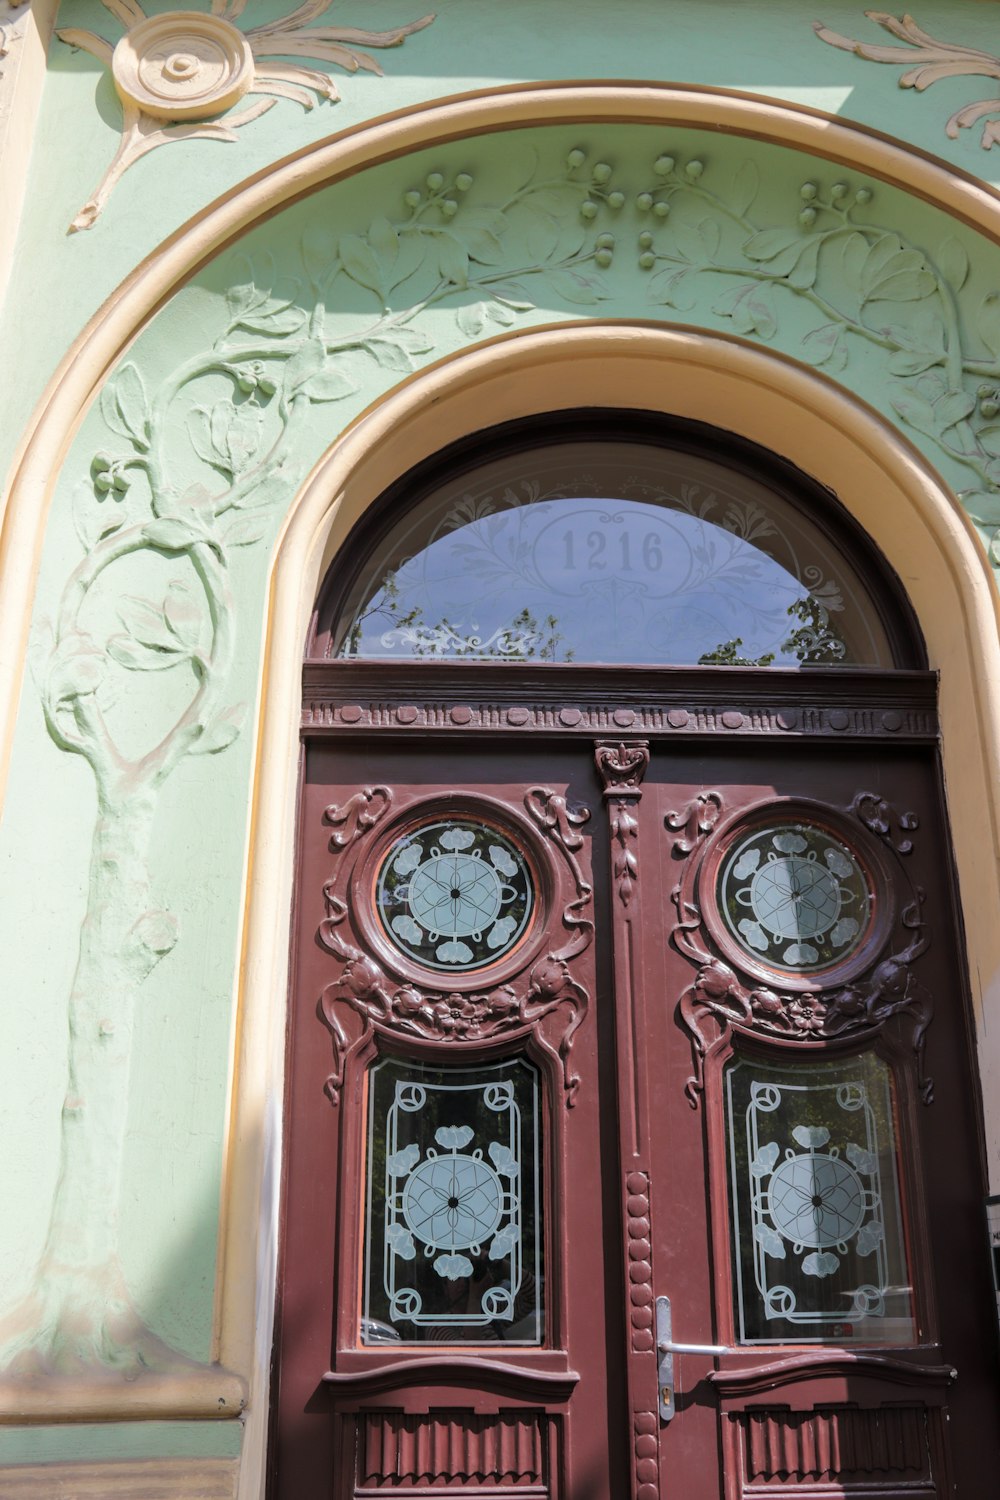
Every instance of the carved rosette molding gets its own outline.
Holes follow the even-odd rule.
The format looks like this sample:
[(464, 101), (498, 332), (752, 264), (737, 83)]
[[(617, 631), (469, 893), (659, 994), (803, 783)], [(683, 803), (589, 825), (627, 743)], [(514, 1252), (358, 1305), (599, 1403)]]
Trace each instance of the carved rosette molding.
[(641, 705), (534, 705), (474, 702), (450, 705), (434, 702), (345, 702), (335, 695), (323, 696), (310, 692), (303, 707), (302, 728), (312, 730), (363, 731), (391, 726), (416, 732), (427, 730), (459, 732), (472, 728), (515, 732), (538, 729), (561, 734), (589, 736), (627, 730), (641, 734), (714, 735), (787, 738), (791, 736), (848, 740), (890, 736), (901, 741), (934, 741), (938, 734), (937, 714), (931, 709), (911, 707), (897, 708), (798, 706), (764, 708), (753, 704), (719, 707)]
[[(319, 1011), (332, 1037), (334, 1067), (323, 1087), (332, 1104), (339, 1104), (347, 1062), (377, 1034), (402, 1036), (467, 1049), (502, 1036), (512, 1039), (531, 1035), (536, 1045), (552, 1059), (562, 1079), (566, 1108), (573, 1108), (581, 1081), (570, 1065), (573, 1037), (589, 1011), (589, 991), (573, 977), (569, 964), (591, 944), (595, 924), (584, 912), (591, 899), (591, 888), (584, 878), (576, 853), (584, 844), (580, 829), (589, 817), (588, 809), (570, 810), (564, 797), (546, 787), (532, 787), (525, 793), (524, 806), (541, 830), (557, 846), (572, 877), (576, 895), (564, 905), (560, 918), (569, 935), (565, 943), (531, 965), (524, 984), (503, 983), (484, 993), (450, 992), (392, 980), (375, 959), (345, 939), (339, 931), (348, 918), (348, 903), (336, 890), (343, 879), (345, 890), (356, 864), (352, 862), (324, 884), (325, 918), (319, 928), (320, 943), (344, 965), (338, 978), (323, 990)], [(340, 856), (380, 820), (393, 798), (390, 788), (364, 788), (343, 804), (326, 809), (323, 820), (336, 826), (330, 848)], [(352, 1013), (363, 1021), (360, 1033), (352, 1039), (344, 1025)]]
[[(943, 79), (974, 76), (1000, 79), (1000, 56), (937, 38), (922, 30), (910, 14), (897, 18), (879, 11), (865, 11), (866, 17), (907, 44), (901, 47), (875, 44), (849, 38), (832, 30), (819, 21), (812, 24), (821, 41), (865, 59), (882, 63), (907, 65), (907, 70), (899, 77), (899, 87), (922, 91)], [(1000, 101), (995, 96), (960, 108), (948, 118), (944, 129), (949, 138), (956, 139), (962, 129), (970, 128), (986, 116), (1000, 116)], [(985, 150), (1000, 141), (1000, 119), (986, 119), (980, 143)]]
[[(853, 982), (786, 993), (745, 980), (711, 948), (695, 892), (698, 873), (708, 843), (724, 808), (717, 792), (704, 792), (684, 809), (665, 816), (675, 858), (684, 862), (683, 873), (670, 894), (677, 916), (670, 938), (676, 949), (696, 967), (696, 975), (679, 999), (678, 1016), (691, 1041), (693, 1069), (684, 1089), (692, 1108), (696, 1108), (704, 1086), (704, 1063), (710, 1049), (733, 1030), (807, 1044), (877, 1033), (891, 1021), (904, 1025), (917, 1068), (917, 1085), (924, 1104), (933, 1102), (933, 1080), (924, 1073), (924, 1040), (933, 1016), (933, 999), (910, 968), (929, 946), (922, 911), (924, 891), (915, 887), (914, 900), (903, 909), (899, 924), (910, 940)], [(913, 814), (896, 815), (874, 794), (862, 791), (849, 808), (868, 827), (874, 806), (878, 818), (912, 828), (917, 820)]]
[[(381, 65), (358, 46), (391, 47), (433, 22), (433, 14), (384, 33), (334, 25), (312, 28), (307, 24), (326, 13), (335, 0), (307, 0), (286, 18), (243, 31), (235, 23), (245, 8), (247, 0), (212, 0), (211, 15), (182, 8), (147, 17), (137, 0), (101, 0), (111, 15), (127, 28), (115, 47), (100, 35), (74, 27), (60, 29), (56, 34), (64, 43), (84, 49), (110, 70), (123, 112), (121, 141), (103, 180), (69, 227), (72, 232), (92, 227), (117, 182), (132, 165), (151, 150), (177, 140), (205, 139), (236, 143), (236, 130), (261, 116), (283, 97), (310, 111), (318, 100), (338, 101), (338, 89), (328, 74), (288, 59), (301, 58), (331, 63), (353, 73), (360, 69), (381, 76)], [(270, 95), (223, 121), (218, 119), (247, 95)]]
[(613, 856), (613, 875), (616, 892), (624, 907), (629, 906), (638, 876), (638, 858), (636, 848), (639, 825), (631, 807), (641, 798), (641, 782), (650, 761), (649, 744), (636, 742), (619, 744), (598, 744), (595, 748), (595, 764), (604, 784), (603, 795), (608, 808), (612, 843), (618, 847)]

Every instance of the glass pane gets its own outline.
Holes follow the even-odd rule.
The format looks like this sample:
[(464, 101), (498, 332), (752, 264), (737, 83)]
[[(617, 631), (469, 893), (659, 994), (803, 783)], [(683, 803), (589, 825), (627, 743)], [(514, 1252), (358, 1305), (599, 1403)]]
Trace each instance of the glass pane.
[(386, 1058), (372, 1065), (369, 1076), (368, 1145), (364, 1287), (361, 1342), (371, 1345), (420, 1342), (541, 1344), (543, 1335), (540, 1106), (537, 1070), (523, 1057), (466, 1069), (425, 1065), (417, 1061)]
[(779, 971), (814, 974), (846, 959), (866, 937), (874, 903), (868, 880), (854, 853), (841, 841), (818, 825), (795, 821), (759, 827), (735, 841), (720, 870), (717, 891), (718, 906), (733, 938), (748, 952)]
[(447, 481), (402, 516), (362, 568), (333, 634), (333, 655), (372, 658), (484, 658), (549, 662), (796, 665), (893, 664), (888, 641), (855, 573), (822, 528), (776, 490), (713, 459), (641, 442), (559, 442), (497, 459)]
[(873, 1053), (843, 1061), (772, 1065), (745, 1058), (728, 1065), (726, 1079), (738, 1339), (744, 1343), (838, 1342), (913, 1343), (915, 1332), (899, 1199), (896, 1128), (889, 1070)]
[(491, 825), (468, 819), (439, 819), (408, 830), (388, 851), (376, 878), (376, 908), (386, 937), (402, 952), (428, 968), (467, 972), (492, 964), (513, 950), (529, 929), (534, 907), (533, 883), (525, 857), (507, 836)]

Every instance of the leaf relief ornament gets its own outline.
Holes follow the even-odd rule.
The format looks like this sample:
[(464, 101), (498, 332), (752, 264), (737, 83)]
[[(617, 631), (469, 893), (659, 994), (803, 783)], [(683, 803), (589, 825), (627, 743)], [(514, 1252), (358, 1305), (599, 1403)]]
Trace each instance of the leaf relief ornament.
[[(109, 70), (123, 110), (120, 144), (100, 184), (70, 225), (70, 232), (92, 228), (118, 181), (133, 164), (156, 147), (178, 140), (201, 139), (236, 142), (236, 130), (261, 116), (283, 97), (311, 111), (318, 99), (337, 103), (339, 91), (329, 75), (298, 60), (330, 63), (352, 74), (360, 70), (381, 76), (381, 65), (361, 47), (394, 47), (436, 19), (432, 14), (387, 31), (370, 31), (337, 24), (309, 25), (327, 12), (334, 0), (307, 0), (288, 16), (244, 31), (236, 24), (248, 0), (213, 0), (210, 14), (179, 9), (148, 17), (137, 0), (101, 0), (110, 14), (126, 28), (116, 45), (95, 33), (71, 26), (56, 32), (62, 42), (87, 51)], [(264, 96), (233, 114), (227, 113), (245, 97)]]
[[(865, 59), (882, 63), (909, 65), (899, 79), (899, 87), (922, 91), (942, 79), (977, 76), (1000, 79), (1000, 57), (974, 48), (946, 42), (922, 30), (910, 14), (899, 18), (877, 11), (865, 11), (866, 17), (906, 44), (902, 46), (888, 46), (862, 42), (839, 34), (817, 21), (813, 26), (820, 40)], [(949, 138), (956, 139), (961, 129), (968, 129), (986, 116), (1000, 116), (1000, 99), (994, 97), (967, 105), (954, 112), (946, 122), (945, 131)], [(989, 149), (1000, 140), (1000, 119), (986, 119), (981, 138), (982, 148)]]

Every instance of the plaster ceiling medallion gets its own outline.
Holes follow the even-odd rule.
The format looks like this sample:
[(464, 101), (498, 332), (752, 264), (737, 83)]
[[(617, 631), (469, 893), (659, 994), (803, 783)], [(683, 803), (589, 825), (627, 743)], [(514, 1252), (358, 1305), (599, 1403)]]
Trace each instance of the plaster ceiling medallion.
[[(401, 45), (406, 37), (432, 23), (434, 14), (380, 33), (341, 25), (308, 26), (330, 9), (335, 0), (308, 0), (286, 17), (243, 31), (236, 24), (248, 0), (212, 0), (211, 14), (179, 9), (148, 18), (137, 0), (102, 0), (102, 4), (127, 30), (116, 46), (96, 33), (69, 27), (56, 33), (63, 42), (88, 51), (110, 70), (124, 112), (119, 146), (101, 183), (70, 225), (71, 232), (91, 228), (115, 186), (130, 166), (151, 150), (175, 140), (206, 139), (236, 143), (236, 130), (272, 108), (280, 97), (311, 110), (319, 100), (338, 101), (338, 89), (327, 72), (303, 65), (298, 59), (331, 64), (351, 73), (362, 71), (381, 76), (383, 70), (377, 60), (359, 47), (383, 48)], [(265, 95), (237, 113), (226, 113), (246, 95)]]
[[(900, 47), (877, 45), (852, 39), (827, 28), (820, 22), (813, 22), (814, 29), (822, 41), (870, 61), (911, 65), (899, 78), (899, 87), (922, 91), (942, 79), (977, 76), (1000, 79), (1000, 57), (974, 48), (946, 42), (923, 31), (909, 14), (899, 18), (877, 11), (866, 11), (865, 16), (908, 45)], [(961, 129), (970, 128), (985, 116), (1000, 115), (1000, 100), (994, 97), (967, 105), (952, 114), (945, 124), (946, 134), (954, 140)], [(1000, 119), (986, 119), (980, 143), (986, 150), (1000, 141)]]
[(216, 116), (233, 106), (250, 89), (254, 76), (254, 58), (248, 41), (235, 25), (221, 17), (196, 15), (177, 10), (152, 17), (133, 27), (114, 48), (112, 69), (115, 86), (124, 104), (132, 103), (148, 115), (160, 120), (188, 120)]

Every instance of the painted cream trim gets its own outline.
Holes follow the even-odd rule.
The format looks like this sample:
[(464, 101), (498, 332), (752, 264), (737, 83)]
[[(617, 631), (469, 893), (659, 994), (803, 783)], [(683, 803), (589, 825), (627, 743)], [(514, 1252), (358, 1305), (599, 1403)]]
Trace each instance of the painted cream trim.
[(239, 1461), (234, 1459), (181, 1459), (175, 1460), (110, 1461), (87, 1463), (61, 1463), (7, 1467), (2, 1470), (3, 1500), (233, 1500), (236, 1490)]
[(79, 1381), (64, 1379), (33, 1383), (12, 1381), (0, 1383), (0, 1424), (43, 1424), (58, 1421), (96, 1421), (107, 1419), (134, 1421), (163, 1419), (230, 1419), (240, 1416), (247, 1406), (248, 1388), (244, 1378), (216, 1365), (193, 1366), (182, 1374), (150, 1371), (126, 1383), (112, 1376)]
[[(723, 425), (781, 454), (833, 489), (880, 546), (905, 583), (925, 634), (932, 664), (941, 670), (946, 773), (974, 982), (1000, 972), (1000, 872), (995, 839), (984, 838), (984, 818), (996, 827), (997, 746), (1000, 741), (1000, 658), (993, 580), (972, 527), (944, 483), (918, 452), (876, 413), (816, 371), (730, 337), (657, 325), (588, 323), (510, 335), (445, 361), (405, 382), (358, 421), (319, 462), (297, 498), (275, 553), (263, 654), (263, 687), (257, 744), (237, 1059), (220, 1316), (222, 1359), (235, 1369), (254, 1368), (240, 1500), (262, 1495), (270, 1285), (274, 1274), (279, 1178), (285, 978), (287, 971), (287, 925), (274, 915), (290, 911), (300, 691), (299, 655), (317, 585), (354, 522), (393, 479), (435, 450), (481, 426), (486, 411), (492, 424), (561, 407), (615, 405), (661, 411)], [(983, 1059), (983, 1094), (1000, 1085), (1000, 1059)], [(254, 1243), (245, 1226), (264, 1225), (253, 1266)], [(980, 1028), (985, 998), (984, 984), (973, 995)], [(259, 1343), (252, 1353), (246, 1336), (255, 1326)]]
[(30, 177), (29, 169), (35, 129), (45, 77), (47, 50), (51, 39), (59, 0), (34, 0), (15, 49), (0, 67), (14, 72), (8, 112), (0, 118), (0, 204), (4, 205), (0, 218), (0, 292), (5, 292), (9, 285), (22, 209)]
[[(888, 554), (908, 586), (944, 682), (948, 780), (970, 945), (982, 978), (976, 1013), (999, 965), (995, 808), (1000, 678), (995, 594), (983, 552), (943, 482), (898, 432), (819, 374), (731, 339), (668, 328), (597, 323), (517, 335), (475, 349), (409, 379), (361, 418), (317, 467), (286, 522), (273, 570), (264, 640), (253, 810), (247, 849), (248, 879), (217, 1286), (217, 1357), (252, 1380), (255, 1394), (242, 1496), (260, 1494), (277, 1234), (287, 913), (290, 899), (299, 656), (313, 590), (350, 521), (402, 470), (434, 448), (482, 423), (551, 408), (554, 390), (564, 405), (621, 403), (717, 421), (785, 454), (835, 489)], [(74, 433), (103, 379), (161, 304), (219, 248), (298, 196), (387, 159), (437, 143), (489, 131), (571, 121), (698, 125), (797, 148), (872, 175), (925, 199), (994, 239), (1000, 239), (1000, 197), (990, 189), (875, 133), (804, 108), (712, 89), (608, 83), (535, 86), (461, 97), (390, 116), (333, 137), (265, 170), (204, 211), (137, 267), (74, 343), (47, 389), (15, 460), (0, 547), (0, 786), (5, 779), (16, 718), (30, 614), (52, 488)], [(97, 1392), (46, 1391), (48, 1414), (76, 1416)], [(164, 1389), (160, 1413), (186, 1414), (191, 1404)], [(126, 1415), (126, 1401), (104, 1391), (105, 1410)], [(994, 1081), (984, 1066), (984, 1094)]]

